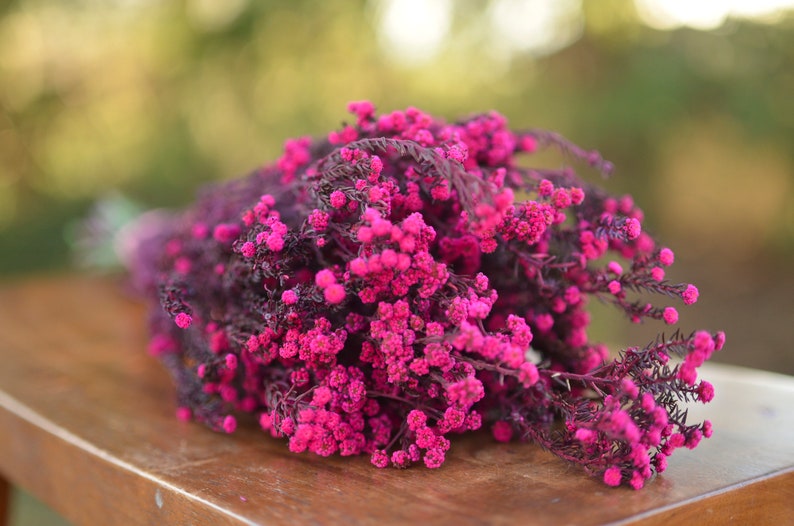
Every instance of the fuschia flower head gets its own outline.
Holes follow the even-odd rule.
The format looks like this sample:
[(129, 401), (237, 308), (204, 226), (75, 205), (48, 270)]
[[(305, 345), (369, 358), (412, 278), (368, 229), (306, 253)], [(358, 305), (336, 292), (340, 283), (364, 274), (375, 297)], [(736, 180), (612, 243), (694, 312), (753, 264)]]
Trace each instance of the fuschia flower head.
[(516, 157), (549, 148), (562, 149), (570, 158), (608, 175), (613, 166), (596, 152), (586, 151), (551, 132), (511, 130), (504, 117), (492, 111), (449, 124), (415, 108), (378, 115), (371, 102), (351, 102), (352, 122), (317, 139), (305, 137), (287, 140), (281, 158), (245, 178), (208, 187), (189, 210), (156, 223), (131, 259), (133, 277), (152, 304), (150, 353), (161, 358), (177, 380), (178, 418), (199, 420), (219, 432), (234, 433), (241, 413), (254, 413), (264, 433), (284, 439), (289, 451), (324, 456), (369, 454), (375, 467), (442, 466), (457, 434), (487, 426), (498, 441), (526, 438), (597, 475), (609, 486), (625, 484), (639, 490), (677, 447), (693, 447), (712, 434), (711, 423), (689, 424), (679, 400), (711, 401), (715, 392), (710, 383), (698, 379), (698, 367), (725, 344), (724, 333), (675, 333), (643, 347), (628, 347), (613, 361), (603, 345), (589, 341), (589, 300), (594, 297), (611, 304), (633, 321), (652, 320), (678, 325), (679, 308), (641, 301), (638, 292), (693, 304), (700, 294), (694, 285), (668, 283), (663, 268), (674, 264), (673, 251), (661, 247), (642, 228), (643, 215), (630, 196), (615, 197), (578, 176), (572, 168), (533, 170)]

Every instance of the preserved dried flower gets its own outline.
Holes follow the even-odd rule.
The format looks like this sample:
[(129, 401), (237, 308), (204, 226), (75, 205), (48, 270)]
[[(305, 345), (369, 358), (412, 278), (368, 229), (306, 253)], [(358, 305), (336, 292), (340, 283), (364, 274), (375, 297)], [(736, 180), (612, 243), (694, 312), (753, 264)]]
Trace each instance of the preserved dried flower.
[(141, 243), (132, 274), (152, 301), (152, 351), (169, 367), (178, 389), (178, 415), (230, 433), (237, 427), (236, 412), (256, 413), (265, 432), (288, 439), (290, 451), (345, 455), (370, 454), (373, 465), (403, 468), (420, 461), (432, 469), (442, 465), (452, 436), (487, 425), (500, 442), (516, 437), (531, 440), (610, 484), (639, 488), (677, 447), (692, 447), (712, 433), (711, 423), (689, 424), (680, 401), (710, 401), (715, 394), (709, 382), (697, 382), (697, 368), (724, 344), (724, 335), (699, 331), (688, 336), (677, 331), (642, 348), (629, 348), (612, 361), (602, 345), (589, 342), (587, 302), (592, 296), (615, 305), (633, 322), (650, 319), (677, 324), (678, 309), (641, 300), (638, 293), (650, 293), (692, 304), (699, 298), (696, 286), (665, 281), (663, 268), (674, 263), (672, 250), (658, 246), (641, 227), (642, 214), (630, 197), (615, 198), (567, 168), (552, 170), (520, 167), (517, 156), (553, 146), (606, 174), (612, 164), (548, 131), (510, 131), (505, 118), (494, 112), (448, 124), (414, 108), (378, 116), (370, 102), (350, 104), (357, 121), (321, 139), (302, 138), (288, 141), (279, 161), (244, 178), (205, 189), (192, 208), (165, 221)]

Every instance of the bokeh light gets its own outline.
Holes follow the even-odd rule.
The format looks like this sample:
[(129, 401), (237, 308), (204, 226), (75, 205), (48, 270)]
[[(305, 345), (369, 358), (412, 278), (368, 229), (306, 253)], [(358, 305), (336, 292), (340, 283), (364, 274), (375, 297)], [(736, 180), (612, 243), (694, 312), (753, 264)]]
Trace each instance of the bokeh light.
[[(353, 0), (346, 2), (307, 0), (260, 2), (249, 0), (159, 2), (152, 0), (17, 0), (0, 4), (0, 272), (2, 276), (69, 269), (74, 226), (104, 196), (123, 196), (145, 209), (189, 203), (198, 188), (209, 181), (239, 176), (276, 157), (285, 138), (324, 132), (349, 118), (343, 110), (349, 100), (370, 99), (384, 112), (412, 105), (449, 118), (494, 108), (506, 115), (513, 126), (555, 129), (584, 146), (601, 150), (618, 168), (614, 178), (604, 183), (617, 192), (631, 192), (646, 211), (646, 227), (677, 249), (680, 278), (697, 280), (704, 298), (691, 312), (691, 327), (726, 328), (729, 338), (724, 360), (794, 373), (791, 290), (794, 286), (794, 24), (792, 0), (681, 1), (677, 0)], [(644, 327), (628, 328), (605, 315), (596, 336), (620, 342), (642, 342)], [(566, 160), (550, 155), (530, 161), (556, 165)]]
[(710, 30), (718, 28), (730, 17), (739, 17), (755, 19), (766, 22), (773, 23), (781, 19), (786, 10), (794, 8), (794, 0), (704, 0), (700, 1), (684, 0), (636, 0), (640, 15), (643, 21), (654, 27), (661, 29), (670, 29), (682, 26), (686, 26), (703, 30)]

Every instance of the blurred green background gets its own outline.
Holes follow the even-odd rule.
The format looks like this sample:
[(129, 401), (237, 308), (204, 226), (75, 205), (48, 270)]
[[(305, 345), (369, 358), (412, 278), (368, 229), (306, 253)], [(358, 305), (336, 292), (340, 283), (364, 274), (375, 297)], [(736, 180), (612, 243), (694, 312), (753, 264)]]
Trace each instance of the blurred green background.
[[(604, 184), (617, 192), (631, 192), (647, 213), (646, 227), (675, 249), (679, 260), (668, 276), (700, 286), (702, 301), (681, 313), (683, 328), (725, 328), (730, 338), (721, 360), (793, 374), (794, 306), (794, 15), (790, 0), (687, 2), (679, 0), (358, 0), (354, 1), (152, 0), (6, 0), (0, 7), (0, 277), (59, 270), (72, 266), (68, 240), (75, 223), (97, 199), (119, 192), (149, 208), (190, 203), (198, 186), (212, 180), (235, 177), (276, 158), (286, 137), (327, 132), (348, 118), (345, 108), (349, 100), (372, 99), (383, 112), (412, 105), (449, 119), (492, 108), (504, 113), (515, 127), (543, 127), (557, 130), (587, 148), (596, 148), (617, 165), (616, 175)], [(621, 345), (645, 343), (660, 327), (631, 327), (597, 309), (595, 335)]]
[[(209, 181), (237, 176), (276, 158), (286, 137), (327, 132), (344, 120), (347, 101), (370, 98), (383, 112), (413, 106), (450, 118), (494, 108), (507, 116), (514, 127), (544, 127), (558, 131), (587, 148), (596, 148), (617, 165), (616, 175), (606, 184), (616, 192), (631, 192), (647, 213), (646, 227), (677, 251), (677, 263), (668, 275), (675, 280), (694, 281), (701, 289), (701, 302), (682, 311), (682, 328), (726, 329), (729, 344), (715, 359), (794, 375), (794, 203), (794, 14), (790, 0), (700, 2), (675, 0), (385, 0), (322, 1), (188, 0), (5, 0), (0, 3), (0, 280), (31, 273), (61, 271), (73, 265), (68, 241), (74, 226), (96, 200), (118, 192), (150, 208), (190, 203), (198, 186)], [(646, 343), (661, 327), (633, 327), (596, 307), (595, 336), (623, 346)]]

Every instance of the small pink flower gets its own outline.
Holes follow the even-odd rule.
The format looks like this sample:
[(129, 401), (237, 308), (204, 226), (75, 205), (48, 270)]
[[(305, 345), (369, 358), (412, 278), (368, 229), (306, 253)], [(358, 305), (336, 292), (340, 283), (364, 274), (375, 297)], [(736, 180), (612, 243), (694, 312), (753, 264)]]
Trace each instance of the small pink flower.
[(570, 194), (567, 190), (562, 188), (558, 188), (553, 192), (552, 199), (553, 204), (557, 208), (566, 208), (571, 205), (572, 201)]
[(253, 242), (248, 241), (244, 243), (241, 247), (241, 252), (245, 258), (251, 258), (255, 256), (256, 252), (256, 248)]
[(388, 466), (389, 462), (389, 458), (387, 454), (382, 450), (375, 450), (371, 456), (371, 463), (379, 468), (384, 468)]
[(685, 447), (689, 449), (694, 449), (699, 444), (703, 437), (701, 430), (696, 428), (697, 429), (692, 430), (687, 437), (685, 444)]
[(365, 260), (359, 257), (350, 261), (349, 266), (350, 272), (354, 275), (362, 277), (368, 273), (367, 264)]
[(612, 466), (605, 471), (603, 477), (604, 483), (610, 486), (615, 487), (620, 485), (622, 478), (622, 474), (620, 468), (617, 466)]
[(649, 412), (653, 411), (656, 406), (656, 402), (652, 394), (645, 392), (641, 399), (641, 406), (644, 411)]
[(662, 248), (659, 254), (659, 261), (662, 265), (667, 266), (671, 266), (674, 262), (674, 255), (673, 251), (668, 248)]
[(445, 183), (433, 187), (431, 190), (431, 197), (436, 200), (443, 201), (447, 201), (450, 197), (450, 193), (449, 186)]
[(574, 305), (578, 304), (581, 300), (581, 293), (578, 287), (572, 286), (565, 290), (564, 294), (564, 298), (566, 302), (570, 305)]
[(392, 225), (391, 221), (380, 218), (376, 218), (372, 223), (372, 227), (371, 225), (373, 235), (378, 236), (384, 236), (390, 234), (392, 231)]
[(368, 194), (368, 198), (371, 203), (376, 203), (383, 198), (383, 193), (380, 187), (374, 186), (369, 189)]
[(523, 151), (530, 153), (534, 152), (537, 148), (537, 140), (533, 137), (528, 135), (521, 138), (520, 146)]
[(714, 396), (714, 389), (712, 384), (702, 379), (697, 388), (698, 400), (704, 403), (707, 403), (713, 400)]
[(323, 269), (316, 273), (315, 280), (316, 285), (322, 289), (324, 289), (335, 283), (336, 283), (336, 278), (331, 270), (327, 269)]
[(625, 231), (626, 235), (629, 240), (633, 240), (638, 238), (641, 233), (641, 225), (639, 220), (635, 218), (630, 218), (626, 220)]
[(698, 300), (699, 294), (698, 288), (691, 284), (686, 287), (686, 288), (682, 295), (683, 302), (687, 305), (694, 304)]
[(235, 224), (218, 224), (213, 231), (213, 238), (220, 243), (229, 244), (239, 236), (240, 232), (240, 227)]
[(410, 455), (406, 451), (402, 450), (397, 450), (392, 453), (391, 458), (392, 465), (399, 468), (405, 468), (409, 466), (411, 462)]
[(609, 292), (614, 295), (618, 295), (622, 290), (622, 286), (620, 282), (616, 280), (613, 280), (609, 282), (607, 287)]
[(482, 382), (472, 376), (468, 376), (461, 380), (448, 385), (446, 391), (450, 402), (457, 404), (463, 407), (469, 407), (483, 398), (485, 394), (484, 388)]
[(570, 194), (572, 202), (575, 206), (581, 204), (584, 200), (585, 196), (585, 192), (581, 188), (575, 187), (570, 189)]
[(726, 336), (724, 332), (720, 331), (716, 333), (714, 340), (715, 344), (715, 348), (714, 350), (718, 351), (722, 349), (724, 346), (726, 340)]
[(713, 433), (712, 424), (709, 420), (704, 420), (703, 424), (702, 425), (702, 433), (703, 437), (707, 438), (711, 437)]
[(175, 260), (174, 265), (174, 270), (178, 273), (184, 275), (190, 273), (192, 267), (192, 263), (188, 258), (180, 257)]
[(236, 355), (231, 353), (230, 353), (225, 356), (225, 361), (226, 367), (230, 370), (234, 370), (237, 368), (238, 364), (238, 359)]
[(655, 267), (651, 269), (651, 278), (658, 282), (662, 282), (664, 280), (665, 276), (665, 271), (663, 268), (659, 267)]
[(408, 413), (407, 420), (408, 426), (410, 430), (415, 431), (425, 426), (427, 418), (426, 414), (420, 410), (413, 410)]
[(678, 313), (676, 309), (672, 307), (666, 307), (663, 312), (663, 318), (666, 324), (671, 325), (675, 325), (678, 321), (679, 317)]
[(222, 425), (223, 430), (228, 434), (232, 433), (236, 430), (237, 426), (237, 422), (235, 418), (231, 415), (227, 415), (224, 419)]
[(287, 290), (282, 293), (281, 299), (284, 304), (289, 305), (293, 305), (297, 303), (298, 297), (294, 290)]
[(683, 434), (677, 433), (669, 437), (668, 443), (671, 447), (675, 448), (679, 448), (684, 446), (686, 440)]
[(632, 399), (636, 399), (639, 395), (639, 390), (635, 383), (631, 379), (627, 378), (623, 378), (621, 381), (621, 390), (628, 396)]
[(434, 448), (428, 450), (425, 454), (423, 458), (424, 463), (428, 468), (433, 469), (440, 467), (443, 463), (445, 459), (445, 455), (442, 449)]
[(660, 452), (654, 456), (654, 465), (658, 473), (661, 473), (665, 471), (667, 467), (667, 459), (666, 455), (665, 455)]
[(372, 241), (374, 236), (371, 227), (363, 226), (358, 229), (357, 234), (357, 238), (360, 242), (364, 243), (368, 243)]
[(175, 318), (175, 322), (178, 327), (182, 329), (187, 329), (191, 324), (193, 320), (192, 316), (186, 313), (178, 313)]
[(387, 268), (392, 268), (396, 266), (398, 262), (398, 255), (394, 250), (390, 249), (385, 249), (381, 254), (381, 263)]
[(539, 374), (537, 368), (535, 364), (531, 362), (524, 362), (519, 368), (519, 373), (518, 378), (519, 380), (525, 388), (531, 387), (537, 383), (539, 379)]
[(329, 199), (331, 206), (338, 209), (344, 207), (347, 202), (347, 199), (345, 195), (342, 191), (336, 190), (331, 193)]
[(551, 330), (554, 324), (554, 319), (552, 315), (545, 313), (547, 314), (541, 314), (535, 317), (535, 323), (540, 333), (545, 333)]
[(192, 420), (192, 410), (188, 407), (181, 406), (177, 408), (176, 415), (179, 420), (185, 422)]
[(317, 232), (323, 232), (327, 229), (330, 217), (328, 213), (315, 209), (309, 215), (307, 220), (311, 227)]
[(465, 144), (457, 144), (450, 147), (450, 148), (446, 153), (447, 158), (452, 159), (460, 163), (464, 163), (468, 157), (468, 149)]
[(693, 350), (703, 356), (703, 359), (697, 365), (701, 365), (712, 353), (716, 347), (716, 343), (709, 332), (700, 330), (695, 332), (693, 340)]
[(284, 245), (284, 238), (280, 235), (275, 233), (271, 233), (267, 238), (266, 245), (268, 249), (274, 252), (279, 252), (283, 249)]
[(376, 156), (372, 156), (370, 160), (370, 166), (371, 174), (376, 177), (380, 176), (384, 165), (380, 157)]
[(645, 479), (640, 472), (635, 470), (632, 475), (630, 482), (631, 487), (636, 490), (642, 489), (644, 485)]
[(684, 381), (688, 385), (693, 386), (697, 378), (697, 373), (695, 367), (690, 365), (690, 364), (686, 362), (680, 366), (676, 377)]
[(484, 253), (489, 254), (494, 252), (498, 246), (496, 240), (493, 238), (485, 238), (480, 243), (480, 250)]
[(357, 115), (359, 119), (359, 125), (361, 121), (362, 121), (373, 117), (375, 110), (374, 105), (369, 101), (363, 100), (365, 101), (360, 101), (350, 102), (348, 105), (348, 111)]
[(260, 345), (259, 338), (255, 335), (251, 335), (246, 342), (246, 349), (250, 352), (254, 352), (259, 349)]
[(342, 285), (334, 283), (326, 287), (324, 292), (324, 296), (327, 302), (331, 304), (339, 304), (344, 300), (346, 295), (344, 287)]
[(327, 387), (323, 386), (316, 389), (313, 394), (312, 399), (312, 404), (315, 406), (320, 407), (324, 406), (328, 403), (333, 399), (333, 395), (331, 390)]
[(597, 438), (597, 433), (592, 430), (584, 428), (577, 429), (575, 434), (575, 438), (586, 445), (592, 444)]

